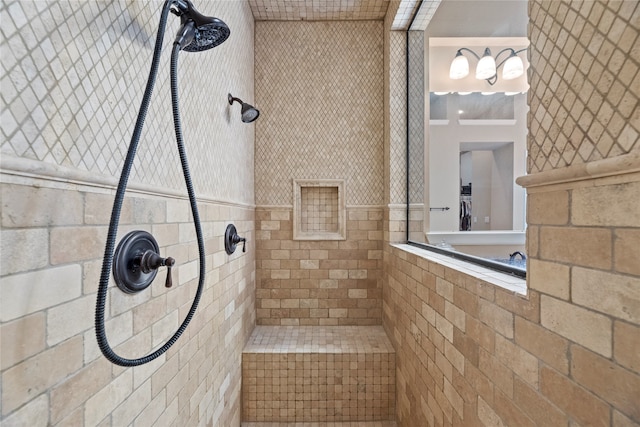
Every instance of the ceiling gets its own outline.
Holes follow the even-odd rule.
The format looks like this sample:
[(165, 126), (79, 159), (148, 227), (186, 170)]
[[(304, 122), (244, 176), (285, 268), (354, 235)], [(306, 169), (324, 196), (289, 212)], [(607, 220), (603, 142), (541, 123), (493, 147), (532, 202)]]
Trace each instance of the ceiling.
[[(429, 36), (445, 37), (476, 36), (504, 37), (511, 36), (526, 36), (527, 20), (527, 0), (344, 0), (248, 0), (255, 21), (294, 21), (383, 20), (389, 9), (395, 13), (392, 30), (406, 30), (420, 3), (421, 7), (414, 19), (410, 30), (425, 30), (429, 27)], [(429, 25), (436, 12), (438, 12), (434, 25)]]
[(301, 20), (316, 21), (339, 20), (383, 20), (391, 0), (248, 0), (255, 20), (279, 20), (296, 21)]

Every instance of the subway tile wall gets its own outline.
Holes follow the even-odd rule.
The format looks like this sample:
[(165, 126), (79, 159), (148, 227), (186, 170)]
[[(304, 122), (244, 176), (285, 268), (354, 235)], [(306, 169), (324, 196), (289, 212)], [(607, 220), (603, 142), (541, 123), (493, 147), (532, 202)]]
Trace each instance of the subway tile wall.
[[(247, 3), (219, 1), (194, 2), (201, 13), (219, 17), (231, 27), (231, 38), (215, 49), (200, 53), (181, 53), (179, 61), (180, 102), (185, 141), (205, 236), (207, 277), (197, 313), (178, 342), (156, 361), (140, 367), (123, 369), (108, 362), (97, 347), (93, 323), (97, 289), (113, 197), (113, 184), (119, 175), (147, 78), (163, 1), (100, 1), (4, 1), (0, 4), (2, 75), (1, 159), (2, 213), (0, 280), (1, 424), (7, 426), (240, 425), (240, 353), (255, 323), (255, 295), (253, 161), (254, 126), (240, 123), (239, 107), (227, 104), (228, 91), (247, 100), (253, 99), (253, 17)], [(111, 286), (107, 296), (106, 327), (110, 344), (124, 357), (140, 357), (167, 340), (188, 313), (198, 282), (198, 253), (173, 132), (169, 92), (169, 48), (180, 21), (170, 14), (160, 69), (121, 216), (120, 236), (133, 229), (149, 230), (158, 240), (162, 255), (176, 258), (171, 291), (163, 287), (164, 268), (149, 289), (132, 297)], [(249, 241), (246, 252), (227, 256), (223, 243), (225, 226), (232, 221)]]
[[(565, 426), (575, 423), (607, 426), (637, 425), (640, 419), (636, 396), (640, 393), (639, 349), (640, 345), (640, 272), (636, 263), (640, 238), (638, 220), (624, 214), (627, 197), (640, 189), (637, 177), (599, 180), (589, 185), (567, 185), (563, 188), (541, 187), (529, 192), (529, 228), (528, 295), (520, 295), (395, 247), (385, 252), (383, 299), (383, 324), (397, 351), (397, 421), (400, 426), (429, 425), (494, 425)], [(587, 198), (590, 206), (586, 211), (583, 205)]]
[[(53, 188), (44, 180), (36, 182), (2, 183), (2, 285), (0, 289), (0, 325), (2, 385), (2, 425), (153, 425), (161, 417), (167, 424), (188, 425), (211, 422), (230, 425), (240, 420), (240, 353), (255, 323), (255, 274), (253, 257), (237, 253), (229, 258), (224, 251), (223, 237), (227, 218), (233, 218), (240, 232), (253, 240), (253, 210), (204, 202), (198, 203), (205, 239), (207, 273), (202, 296), (195, 316), (177, 343), (162, 356), (149, 364), (134, 368), (122, 368), (107, 361), (98, 349), (94, 328), (94, 312), (112, 196), (110, 192), (80, 191), (70, 186)], [(198, 284), (199, 257), (187, 201), (159, 196), (137, 196), (125, 198), (119, 236), (133, 230), (147, 230), (158, 240), (161, 256), (173, 256), (177, 262), (172, 272), (174, 286), (170, 290), (162, 286), (167, 269), (161, 268), (154, 284), (135, 296), (122, 293), (112, 282), (107, 295), (105, 323), (109, 343), (119, 355), (129, 358), (143, 357), (168, 340), (182, 322), (191, 306)]]
[(262, 325), (372, 325), (381, 323), (382, 231), (383, 210), (379, 208), (347, 208), (346, 240), (336, 241), (307, 241), (293, 240), (292, 221), (292, 208), (267, 208), (257, 207), (256, 212), (256, 294), (257, 324)]

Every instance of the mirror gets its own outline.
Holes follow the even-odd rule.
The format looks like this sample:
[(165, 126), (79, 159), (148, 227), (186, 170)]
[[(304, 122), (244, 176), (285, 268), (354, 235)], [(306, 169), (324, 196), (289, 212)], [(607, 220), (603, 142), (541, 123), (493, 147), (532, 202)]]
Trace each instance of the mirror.
[[(504, 258), (515, 251), (524, 251), (525, 235), (525, 191), (515, 183), (515, 178), (526, 174), (527, 98), (528, 84), (527, 80), (528, 56), (523, 54), (525, 73), (516, 79), (500, 78), (492, 83), (475, 78), (475, 72), (462, 79), (450, 79), (450, 64), (462, 47), (481, 53), (487, 46), (494, 54), (510, 47), (518, 51), (528, 48), (527, 29), (528, 13), (526, 0), (489, 1), (481, 0), (442, 1), (423, 31), (408, 31), (407, 144), (407, 194), (408, 240), (415, 243), (425, 243), (486, 259)], [(470, 63), (473, 68), (478, 61), (470, 56)]]
[(515, 178), (525, 174), (526, 162), (526, 115), (527, 111), (526, 94), (510, 96), (503, 93), (488, 95), (473, 93), (468, 95), (452, 94), (438, 95), (430, 92), (428, 176), (428, 225), (426, 238), (429, 243), (437, 245), (445, 243), (460, 251), (483, 257), (491, 257), (524, 250), (525, 231), (525, 190), (515, 183)]

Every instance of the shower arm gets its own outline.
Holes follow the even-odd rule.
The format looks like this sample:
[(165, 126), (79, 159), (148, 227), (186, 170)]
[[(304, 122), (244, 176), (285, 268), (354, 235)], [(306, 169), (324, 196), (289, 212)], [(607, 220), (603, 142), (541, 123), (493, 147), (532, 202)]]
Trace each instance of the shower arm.
[(230, 94), (228, 96), (228, 101), (231, 105), (235, 102), (237, 102), (241, 104), (243, 104), (243, 102), (240, 98), (234, 97)]
[[(137, 366), (150, 362), (166, 352), (178, 339), (184, 331), (195, 313), (204, 286), (205, 266), (204, 240), (202, 234), (195, 196), (188, 166), (181, 127), (178, 102), (177, 67), (178, 54), (181, 48), (181, 44), (177, 42), (173, 45), (171, 61), (171, 89), (174, 125), (179, 153), (195, 226), (200, 259), (200, 273), (198, 286), (192, 306), (183, 322), (175, 333), (164, 345), (148, 355), (135, 359), (124, 358), (115, 353), (108, 342), (105, 329), (105, 305), (111, 270), (113, 265), (115, 241), (117, 234), (119, 221), (126, 188), (139, 142), (154, 86), (159, 65), (167, 18), (170, 10), (175, 13), (170, 7), (177, 4), (180, 9), (185, 3), (179, 0), (166, 0), (163, 7), (154, 50), (152, 63), (147, 83), (124, 164), (116, 191), (111, 215), (97, 296), (95, 316), (95, 327), (98, 346), (105, 357), (114, 364), (127, 367)], [(172, 264), (174, 259), (169, 258)]]

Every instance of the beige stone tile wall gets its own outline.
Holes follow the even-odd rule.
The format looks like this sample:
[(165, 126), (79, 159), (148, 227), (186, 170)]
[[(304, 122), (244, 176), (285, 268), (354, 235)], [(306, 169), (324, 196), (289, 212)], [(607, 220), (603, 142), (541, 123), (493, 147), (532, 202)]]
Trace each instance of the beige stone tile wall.
[[(2, 93), (1, 152), (4, 159), (16, 157), (89, 173), (96, 178), (118, 176), (126, 155), (150, 69), (163, 0), (143, 1), (97, 0), (88, 2), (43, 0), (39, 1), (3, 1), (0, 5), (2, 17)], [(255, 125), (241, 124), (239, 105), (230, 106), (227, 101), (227, 92), (253, 103), (253, 18), (247, 2), (210, 1), (193, 4), (201, 13), (221, 18), (231, 29), (231, 37), (216, 48), (197, 53), (183, 52), (179, 55), (178, 76), (180, 111), (186, 149), (197, 194), (220, 200), (253, 203), (253, 149), (252, 145), (243, 142), (253, 140)], [(136, 163), (131, 174), (131, 182), (180, 191), (184, 189), (181, 167), (177, 153), (172, 114), (169, 79), (171, 47), (181, 21), (169, 13), (157, 79), (140, 142)]]
[(289, 0), (285, 3), (277, 0), (249, 0), (249, 4), (256, 20), (279, 21), (293, 20), (318, 21), (363, 20), (379, 20), (385, 17), (390, 0), (370, 0), (354, 2), (327, 2), (320, 7), (315, 4), (307, 2), (303, 0)]
[[(2, 183), (2, 284), (0, 288), (0, 321), (2, 425), (22, 425), (154, 425), (161, 418), (164, 425), (195, 425), (199, 424), (238, 425), (240, 418), (240, 354), (255, 322), (254, 294), (255, 290), (253, 209), (200, 202), (199, 207), (205, 237), (207, 274), (203, 293), (195, 316), (177, 343), (154, 362), (135, 368), (122, 368), (107, 361), (98, 349), (94, 328), (94, 311), (112, 198), (111, 192), (54, 187), (42, 180), (28, 185)], [(190, 308), (197, 288), (199, 261), (188, 201), (171, 198), (136, 195), (125, 200), (119, 237), (131, 230), (140, 229), (151, 232), (158, 241), (161, 255), (174, 257), (177, 263), (172, 272), (174, 285), (170, 290), (164, 287), (166, 269), (161, 268), (154, 283), (144, 291), (135, 295), (124, 294), (112, 283), (108, 293), (105, 315), (107, 338), (117, 354), (129, 358), (143, 357), (172, 336)], [(249, 237), (248, 252), (226, 256), (223, 239), (226, 222), (223, 218), (233, 218), (240, 233)]]
[(292, 209), (275, 207), (271, 208), (257, 207), (256, 212), (256, 297), (257, 323), (261, 325), (362, 325), (381, 324), (382, 226), (383, 208), (347, 208), (346, 240), (334, 241), (315, 241), (293, 240), (292, 219)]
[[(96, 296), (115, 184), (121, 169), (147, 79), (163, 1), (4, 1), (0, 4), (2, 76), (1, 161), (2, 216), (0, 278), (0, 424), (10, 426), (240, 425), (240, 352), (255, 322), (253, 151), (254, 126), (240, 123), (239, 106), (230, 107), (226, 99), (228, 91), (249, 101), (253, 98), (253, 16), (246, 2), (194, 1), (201, 14), (217, 16), (231, 27), (231, 38), (215, 49), (200, 53), (181, 53), (179, 60), (180, 103), (184, 137), (205, 235), (207, 274), (205, 289), (196, 314), (181, 338), (167, 353), (148, 365), (126, 369), (114, 366), (103, 357), (97, 347), (93, 323)], [(107, 333), (111, 345), (124, 357), (140, 357), (168, 339), (188, 312), (197, 287), (198, 271), (197, 248), (173, 131), (169, 85), (169, 53), (180, 19), (169, 15), (159, 72), (123, 208), (119, 236), (134, 228), (149, 231), (157, 238), (162, 254), (177, 259), (172, 290), (163, 288), (164, 269), (150, 288), (134, 297), (111, 287), (107, 299)], [(246, 253), (225, 254), (222, 238), (228, 222), (232, 221), (249, 240)]]
[[(383, 294), (383, 324), (397, 351), (397, 420), (399, 425), (530, 426), (566, 426), (575, 423), (593, 425), (636, 425), (640, 420), (637, 397), (640, 393), (640, 340), (640, 273), (625, 263), (626, 254), (605, 243), (623, 244), (614, 235), (628, 234), (636, 247), (640, 247), (635, 231), (638, 226), (602, 227), (595, 225), (568, 228), (572, 234), (555, 234), (559, 226), (554, 224), (560, 210), (573, 208), (575, 204), (563, 208), (554, 203), (558, 194), (536, 193), (535, 200), (550, 195), (546, 211), (535, 223), (529, 223), (530, 233), (542, 234), (537, 251), (529, 251), (530, 259), (527, 296), (521, 296), (396, 248), (385, 251), (385, 283)], [(601, 188), (607, 194), (638, 190), (638, 180)], [(542, 254), (559, 246), (565, 246), (571, 244), (572, 259), (560, 259)], [(602, 198), (592, 202), (604, 212), (616, 210)], [(586, 189), (567, 190), (570, 197)], [(582, 251), (585, 246), (599, 249)]]
[[(638, 138), (638, 65), (637, 48), (640, 7), (637, 2), (617, 1), (575, 2), (530, 0), (531, 75), (530, 104), (529, 173), (543, 172), (524, 181), (528, 186), (528, 294), (521, 296), (395, 247), (384, 248), (383, 324), (397, 351), (397, 423), (402, 426), (428, 425), (505, 426), (639, 425), (640, 372), (638, 368), (640, 349), (640, 272), (637, 267), (640, 222), (636, 213), (639, 178), (635, 156)], [(602, 177), (572, 174), (588, 161), (591, 171), (602, 170), (598, 159), (620, 157), (620, 168)], [(561, 171), (571, 165), (573, 173)]]
[(263, 112), (256, 126), (255, 165), (255, 182), (256, 202), (258, 206), (292, 206), (292, 179), (345, 179), (346, 205), (382, 205), (384, 192), (383, 153), (384, 121), (383, 114), (383, 21), (342, 21), (324, 22), (258, 21), (255, 25), (255, 64), (256, 100)]
[(385, 66), (385, 147), (384, 167), (387, 172), (384, 193), (385, 208), (384, 235), (384, 242), (406, 242), (406, 173), (407, 169), (406, 160), (406, 64), (405, 47), (406, 35), (404, 31), (390, 31), (394, 23), (395, 11), (401, 12), (400, 1), (392, 1), (389, 6), (389, 12), (385, 18), (385, 51), (386, 55)]
[(354, 422), (335, 422), (313, 423), (298, 422), (290, 423), (268, 422), (250, 422), (242, 423), (242, 427), (316, 427), (395, 427), (398, 425), (393, 421), (356, 421)]
[[(384, 190), (383, 155), (384, 131), (383, 25), (381, 21), (323, 22), (273, 22), (261, 21), (256, 23), (256, 98), (263, 108), (264, 116), (256, 127), (255, 175), (257, 214), (257, 316), (259, 325), (336, 325), (379, 324), (381, 320), (381, 271), (382, 207)], [(301, 179), (344, 179), (345, 201), (347, 208), (346, 240), (293, 240), (292, 182)]]

